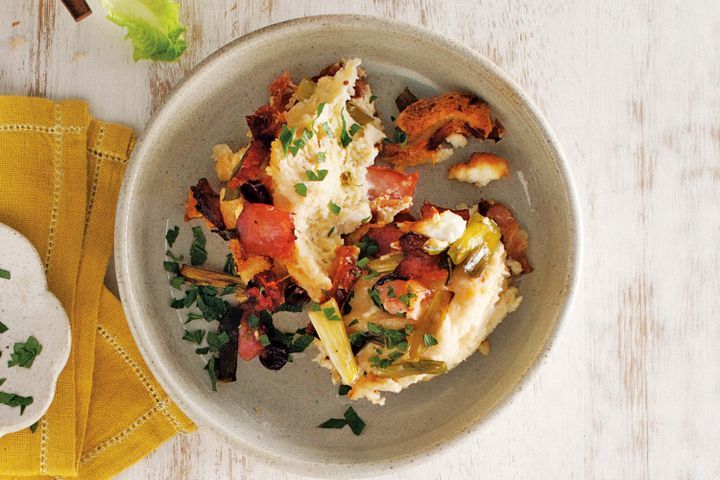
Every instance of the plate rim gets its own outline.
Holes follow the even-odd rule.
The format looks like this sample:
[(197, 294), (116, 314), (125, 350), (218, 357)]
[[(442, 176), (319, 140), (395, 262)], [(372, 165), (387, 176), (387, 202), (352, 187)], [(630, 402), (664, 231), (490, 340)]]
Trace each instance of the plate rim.
[[(233, 443), (236, 447), (271, 466), (289, 472), (324, 478), (352, 477), (369, 477), (412, 464), (416, 465), (442, 455), (461, 441), (476, 433), (506, 405), (512, 401), (528, 377), (537, 371), (540, 357), (547, 353), (565, 323), (575, 299), (582, 260), (582, 226), (580, 202), (569, 164), (554, 132), (540, 110), (508, 74), (479, 52), (428, 28), (378, 16), (357, 14), (331, 14), (295, 18), (272, 24), (250, 32), (227, 43), (201, 61), (175, 85), (163, 103), (150, 117), (144, 130), (139, 136), (125, 175), (119, 196), (115, 222), (115, 246), (114, 257), (118, 287), (130, 328), (138, 347), (150, 370), (166, 392), (195, 423), (210, 429)], [(203, 71), (222, 60), (226, 53), (264, 36), (269, 36), (283, 31), (313, 27), (327, 22), (356, 25), (360, 22), (372, 22), (388, 28), (399, 29), (409, 36), (419, 37), (458, 54), (468, 62), (478, 65), (488, 73), (489, 79), (503, 86), (518, 99), (520, 108), (536, 121), (539, 136), (548, 142), (546, 146), (558, 169), (569, 205), (568, 221), (572, 238), (569, 244), (570, 260), (564, 293), (557, 317), (538, 351), (523, 373), (506, 387), (506, 393), (489, 407), (489, 413), (473, 420), (464, 427), (414, 452), (380, 461), (360, 463), (319, 463), (292, 458), (262, 450), (251, 443), (227, 432), (208, 414), (183, 397), (181, 385), (175, 382), (166, 367), (166, 362), (147, 347), (148, 339), (144, 331), (142, 316), (137, 307), (138, 303), (128, 285), (130, 275), (128, 262), (124, 259), (128, 255), (127, 228), (134, 184), (157, 122), (190, 82)]]

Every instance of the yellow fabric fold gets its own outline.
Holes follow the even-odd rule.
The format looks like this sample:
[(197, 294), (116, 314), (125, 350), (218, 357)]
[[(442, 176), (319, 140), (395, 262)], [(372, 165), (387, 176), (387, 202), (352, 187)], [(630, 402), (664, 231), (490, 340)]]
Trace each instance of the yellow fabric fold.
[(192, 423), (170, 400), (153, 378), (132, 339), (120, 303), (102, 284), (112, 247), (115, 205), (125, 168), (134, 144), (133, 132), (126, 127), (100, 122), (91, 118), (85, 103), (74, 100), (55, 102), (46, 99), (19, 97), (0, 97), (0, 221), (23, 233), (35, 245), (45, 264), (49, 287), (62, 303), (71, 320), (72, 348), (70, 358), (59, 379), (55, 399), (33, 434), (29, 429), (0, 438), (0, 476), (53, 476), (87, 478), (108, 478), (140, 459), (176, 433), (194, 429)]

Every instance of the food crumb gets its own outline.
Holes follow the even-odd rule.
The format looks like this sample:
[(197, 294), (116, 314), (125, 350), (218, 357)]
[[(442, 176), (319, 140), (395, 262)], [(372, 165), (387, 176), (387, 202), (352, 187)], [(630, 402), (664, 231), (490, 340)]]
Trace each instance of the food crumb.
[(74, 62), (78, 62), (85, 59), (87, 57), (87, 53), (85, 52), (76, 52), (72, 57), (72, 61)]
[(252, 409), (258, 414), (262, 413), (262, 411), (261, 407), (257, 407), (257, 406)]
[(10, 38), (10, 43), (11, 47), (15, 48), (19, 48), (25, 46), (28, 42), (27, 40), (22, 37), (15, 36)]
[(17, 20), (15, 21), (13, 21), (11, 25), (13, 27), (17, 27), (21, 22)]
[(481, 343), (478, 350), (483, 356), (488, 356), (490, 353), (490, 343), (487, 339), (482, 342)]

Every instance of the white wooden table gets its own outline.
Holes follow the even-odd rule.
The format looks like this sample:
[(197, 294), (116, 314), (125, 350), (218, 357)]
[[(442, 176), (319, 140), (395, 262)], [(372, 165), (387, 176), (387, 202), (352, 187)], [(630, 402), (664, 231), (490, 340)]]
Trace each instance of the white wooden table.
[[(182, 16), (188, 27), (189, 50), (178, 65), (133, 63), (122, 31), (102, 18), (102, 9), (93, 1), (94, 15), (77, 25), (55, 0), (0, 0), (0, 93), (86, 98), (97, 118), (122, 122), (139, 131), (173, 85), (195, 64), (223, 44), (247, 32), (286, 19), (321, 13), (366, 13), (392, 17), (434, 29), (477, 49), (507, 71), (541, 107), (560, 138), (574, 172), (583, 209), (585, 254), (579, 291), (570, 317), (543, 363), (517, 396), (473, 438), (446, 456), (386, 479), (561, 478), (720, 478), (720, 145), (720, 1), (551, 0), (477, 1), (205, 0), (183, 1)], [(123, 474), (120, 478), (235, 478), (288, 479), (300, 477), (268, 469), (202, 429), (193, 435), (178, 437)]]

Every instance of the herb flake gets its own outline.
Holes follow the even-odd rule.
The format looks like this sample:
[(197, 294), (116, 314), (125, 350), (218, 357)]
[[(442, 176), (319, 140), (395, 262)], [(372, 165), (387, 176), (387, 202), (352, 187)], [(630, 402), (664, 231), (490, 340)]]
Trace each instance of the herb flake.
[(14, 344), (11, 359), (8, 363), (8, 367), (18, 366), (24, 368), (31, 368), (35, 358), (42, 352), (42, 346), (34, 336), (29, 336), (25, 342), (18, 342)]

